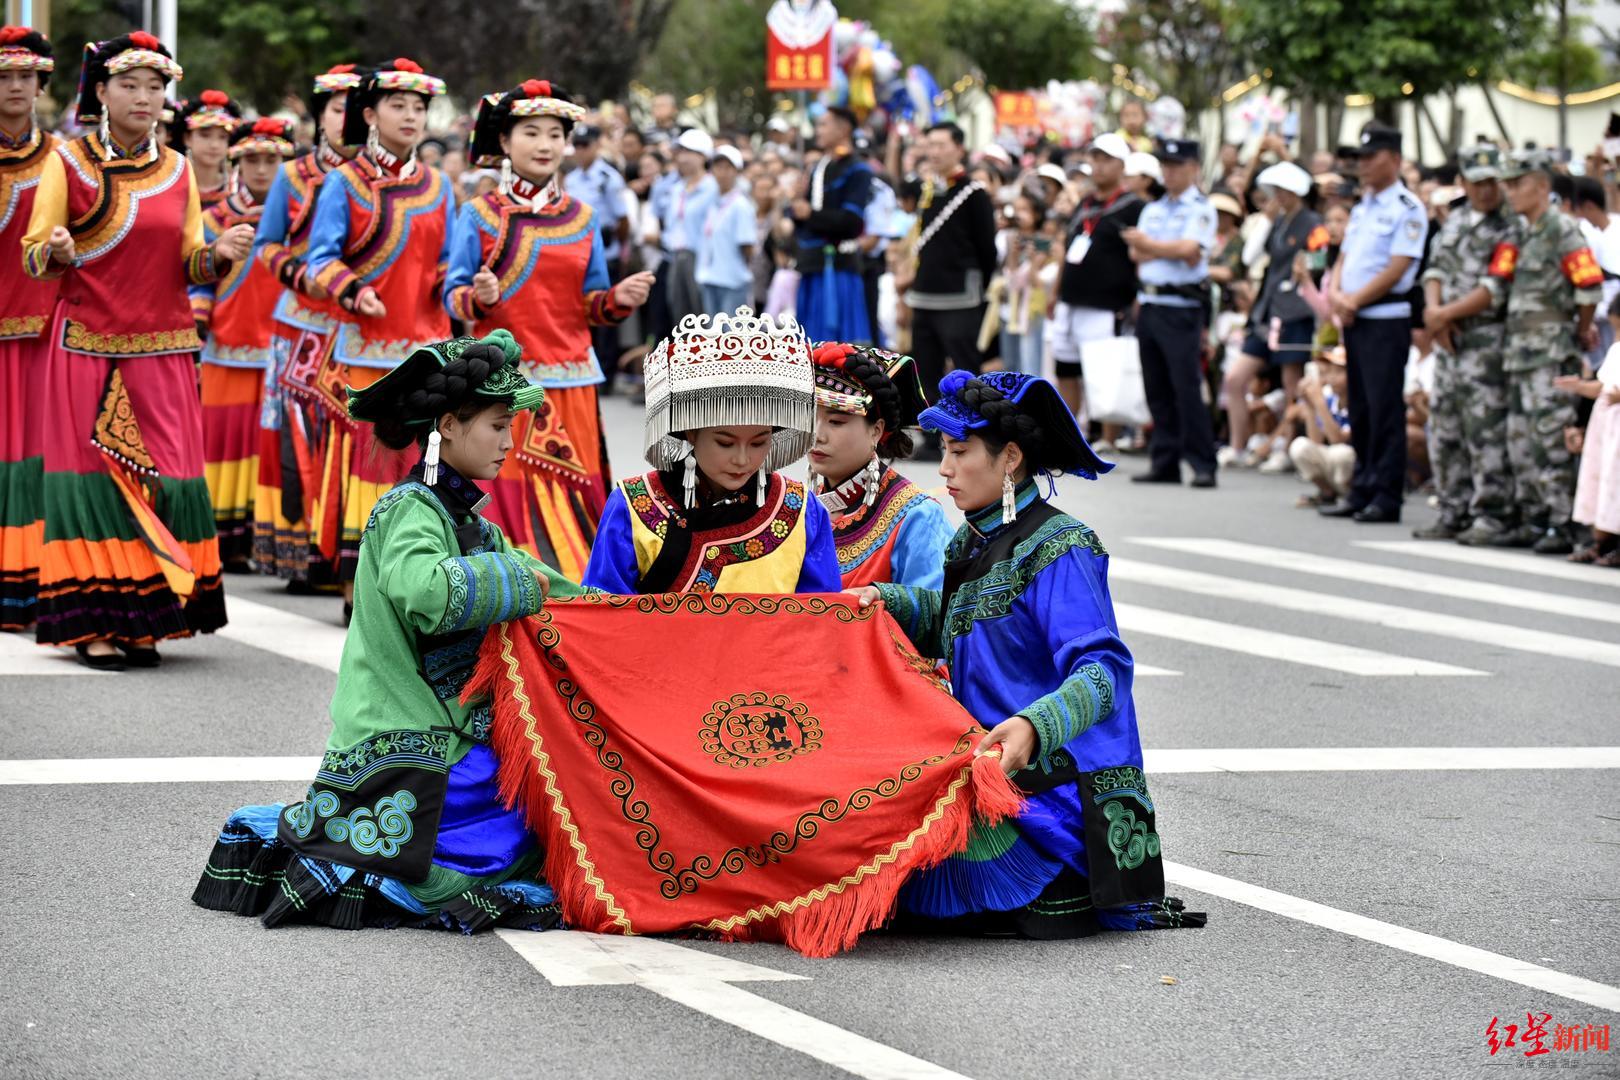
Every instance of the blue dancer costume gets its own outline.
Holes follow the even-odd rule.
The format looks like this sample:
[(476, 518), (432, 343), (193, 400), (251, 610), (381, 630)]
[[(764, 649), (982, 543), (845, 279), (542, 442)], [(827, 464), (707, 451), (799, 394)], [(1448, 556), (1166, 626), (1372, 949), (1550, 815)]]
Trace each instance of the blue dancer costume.
[(867, 312), (858, 240), (864, 229), (866, 208), (871, 199), (872, 172), (868, 164), (845, 146), (822, 157), (811, 175), (808, 197), (810, 214), (797, 221), (797, 268), (801, 275), (795, 315), (811, 340), (870, 344), (874, 339)]
[(1166, 896), (1154, 804), (1148, 791), (1131, 690), (1134, 662), (1118, 631), (1107, 583), (1107, 554), (1093, 530), (1044, 501), (1032, 475), (1062, 471), (1091, 479), (1113, 467), (1093, 454), (1054, 388), (1043, 380), (1007, 371), (973, 377), (957, 370), (941, 382), (939, 402), (921, 415), (922, 426), (958, 440), (977, 434), (1020, 444), (1031, 474), (1007, 500), (970, 514), (948, 547), (943, 591), (879, 583), (882, 599), (924, 655), (944, 657), (957, 699), (987, 728), (1015, 715), (1029, 719), (1038, 734), (1037, 757), (1013, 779), (1030, 797), (1016, 820), (976, 829), (966, 851), (914, 877), (900, 894), (902, 917), (942, 920), (956, 930), (1016, 933), (1039, 940), (1083, 936), (1101, 929), (1134, 930), (1204, 925), (1205, 916)]

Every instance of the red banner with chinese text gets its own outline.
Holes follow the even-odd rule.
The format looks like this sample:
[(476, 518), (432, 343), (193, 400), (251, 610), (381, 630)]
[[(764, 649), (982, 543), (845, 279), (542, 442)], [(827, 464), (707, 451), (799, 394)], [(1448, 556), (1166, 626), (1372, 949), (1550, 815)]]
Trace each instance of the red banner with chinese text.
[(1001, 126), (1024, 127), (1034, 127), (1039, 125), (1040, 119), (1038, 104), (1034, 94), (1023, 92), (997, 92), (994, 97), (997, 124)]
[(833, 32), (837, 22), (837, 10), (826, 0), (778, 0), (767, 13), (766, 86), (771, 91), (819, 91), (831, 86), (833, 57)]
[(1002, 774), (997, 753), (973, 757), (983, 730), (953, 698), (880, 606), (862, 610), (845, 597), (688, 594), (630, 597), (595, 595), (548, 602), (541, 615), (490, 632), (468, 695), (492, 695), (502, 798), (523, 806), (546, 851), (545, 874), (573, 928), (608, 933), (696, 932), (739, 940), (780, 940), (808, 955), (832, 956), (890, 917), (899, 888), (910, 874), (965, 848), (972, 818), (995, 820), (1017, 811), (1021, 798)]

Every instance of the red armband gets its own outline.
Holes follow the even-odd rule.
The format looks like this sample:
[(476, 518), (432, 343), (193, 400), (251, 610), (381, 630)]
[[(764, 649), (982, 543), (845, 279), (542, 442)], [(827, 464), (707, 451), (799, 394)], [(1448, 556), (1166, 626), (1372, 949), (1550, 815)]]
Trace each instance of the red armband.
[(1566, 255), (1561, 262), (1562, 271), (1571, 284), (1580, 289), (1599, 287), (1603, 279), (1603, 275), (1590, 248), (1585, 246)]
[(1496, 247), (1489, 262), (1488, 271), (1489, 276), (1511, 281), (1515, 271), (1518, 252), (1517, 246), (1509, 242), (1501, 242)]

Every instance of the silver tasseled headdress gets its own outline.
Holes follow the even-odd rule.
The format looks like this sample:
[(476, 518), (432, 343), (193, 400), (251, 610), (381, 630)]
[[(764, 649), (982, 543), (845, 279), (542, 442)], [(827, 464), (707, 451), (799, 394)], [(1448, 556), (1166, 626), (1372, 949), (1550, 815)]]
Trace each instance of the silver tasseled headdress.
[(735, 425), (761, 425), (776, 428), (764, 466), (768, 472), (780, 469), (805, 456), (813, 439), (815, 422), (814, 367), (808, 339), (792, 317), (756, 316), (745, 306), (733, 314), (689, 315), (648, 355), (645, 365), (646, 409), (645, 458), (656, 469), (673, 469), (692, 450), (682, 433), (702, 428)]

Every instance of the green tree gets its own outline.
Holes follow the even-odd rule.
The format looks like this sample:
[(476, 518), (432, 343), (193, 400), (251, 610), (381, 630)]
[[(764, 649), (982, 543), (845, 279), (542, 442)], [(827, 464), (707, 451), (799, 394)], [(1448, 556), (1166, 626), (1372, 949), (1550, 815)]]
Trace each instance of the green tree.
[(1122, 11), (1105, 17), (1098, 34), (1099, 44), (1111, 61), (1125, 65), (1136, 79), (1178, 99), (1191, 113), (1214, 104), (1223, 90), (1248, 73), (1241, 69), (1246, 58), (1230, 32), (1235, 4), (1230, 0), (1131, 0)]
[(1386, 117), (1403, 94), (1427, 95), (1452, 89), (1500, 68), (1505, 59), (1519, 54), (1534, 40), (1542, 21), (1543, 0), (1473, 0), (1461, 11), (1452, 0), (1247, 0), (1234, 6), (1233, 30), (1239, 42), (1279, 85), (1323, 99), (1354, 93), (1373, 95)]
[(940, 28), (941, 37), (950, 46), (972, 60), (990, 84), (1016, 90), (1045, 84), (1048, 79), (1068, 80), (1090, 74), (1093, 69), (1091, 28), (1080, 8), (1063, 0), (977, 0), (971, 3), (959, 3), (946, 8)]

